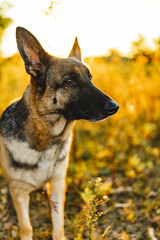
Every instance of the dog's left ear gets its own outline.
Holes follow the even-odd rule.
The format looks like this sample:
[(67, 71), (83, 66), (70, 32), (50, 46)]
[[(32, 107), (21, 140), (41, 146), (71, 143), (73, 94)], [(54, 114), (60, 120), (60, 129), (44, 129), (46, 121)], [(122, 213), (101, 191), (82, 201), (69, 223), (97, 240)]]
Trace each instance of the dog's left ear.
[(81, 50), (78, 42), (78, 38), (76, 36), (73, 46), (69, 55), (69, 57), (74, 57), (78, 59), (80, 62), (81, 60)]
[(38, 40), (35, 37), (35, 36), (26, 29), (21, 27), (17, 27), (16, 32), (16, 36), (18, 49), (23, 60), (24, 60), (25, 66), (27, 73), (33, 76), (34, 77), (38, 77), (39, 73), (44, 73), (45, 71), (46, 65), (45, 67), (46, 59), (48, 55), (42, 47)]

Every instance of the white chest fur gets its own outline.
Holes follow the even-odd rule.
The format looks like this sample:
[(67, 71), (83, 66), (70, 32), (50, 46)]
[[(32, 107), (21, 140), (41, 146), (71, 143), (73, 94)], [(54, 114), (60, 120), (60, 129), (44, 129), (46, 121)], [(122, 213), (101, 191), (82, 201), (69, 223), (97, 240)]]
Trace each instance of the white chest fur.
[(28, 143), (26, 142), (21, 142), (17, 140), (15, 140), (5, 139), (5, 144), (8, 150), (12, 155), (14, 160), (19, 163), (22, 164), (26, 164), (31, 166), (36, 164), (37, 166), (38, 167), (31, 169), (33, 168), (14, 167), (11, 163), (9, 169), (10, 173), (9, 174), (12, 179), (18, 181), (22, 181), (31, 185), (35, 186), (35, 189), (43, 186), (48, 180), (52, 178), (63, 177), (65, 176), (66, 170), (68, 163), (68, 150), (69, 152), (70, 141), (67, 142), (63, 144), (56, 144), (51, 147), (51, 148), (41, 152), (35, 150), (30, 148)]

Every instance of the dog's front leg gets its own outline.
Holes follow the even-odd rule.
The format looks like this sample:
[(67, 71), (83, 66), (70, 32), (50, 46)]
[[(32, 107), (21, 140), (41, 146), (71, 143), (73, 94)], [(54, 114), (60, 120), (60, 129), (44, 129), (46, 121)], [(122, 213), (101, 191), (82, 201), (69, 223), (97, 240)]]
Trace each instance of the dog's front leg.
[(65, 178), (59, 179), (55, 178), (57, 179), (53, 179), (50, 181), (51, 187), (51, 210), (52, 214), (53, 232), (53, 240), (63, 240), (65, 239), (64, 232), (64, 208), (65, 190)]
[(32, 228), (30, 223), (29, 214), (29, 193), (23, 192), (24, 191), (17, 189), (19, 188), (13, 188), (11, 185), (10, 187), (10, 191), (14, 205), (14, 206), (16, 210), (19, 224), (20, 230), (20, 239), (23, 240), (32, 240)]

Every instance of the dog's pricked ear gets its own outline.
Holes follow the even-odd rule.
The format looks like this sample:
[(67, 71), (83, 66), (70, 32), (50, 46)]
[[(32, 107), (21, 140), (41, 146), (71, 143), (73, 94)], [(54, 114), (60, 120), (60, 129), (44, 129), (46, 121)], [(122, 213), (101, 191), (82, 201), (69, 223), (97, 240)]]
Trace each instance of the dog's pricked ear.
[(45, 66), (44, 61), (45, 63), (45, 57), (47, 54), (33, 34), (32, 34), (27, 30), (26, 29), (21, 27), (17, 27), (16, 32), (17, 45), (21, 56), (25, 63), (25, 66), (27, 73), (35, 77), (38, 75), (38, 72), (44, 72), (45, 70)]
[(80, 62), (81, 60), (81, 50), (78, 42), (78, 38), (76, 36), (73, 46), (69, 55), (69, 57), (74, 57), (78, 59)]

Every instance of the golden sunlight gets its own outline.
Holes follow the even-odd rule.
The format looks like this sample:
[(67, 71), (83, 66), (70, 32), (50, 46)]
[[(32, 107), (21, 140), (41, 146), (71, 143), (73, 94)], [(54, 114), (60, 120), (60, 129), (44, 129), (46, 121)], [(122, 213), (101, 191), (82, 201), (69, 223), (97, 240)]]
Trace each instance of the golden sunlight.
[(158, 38), (159, 34), (158, 23), (160, 19), (159, 11), (160, 7), (160, 2), (157, 0), (140, 1), (136, 0), (127, 1), (127, 0), (77, 0), (59, 0), (55, 1), (47, 0), (36, 0), (32, 1), (10, 0), (13, 5), (7, 14), (15, 21), (7, 30), (2, 46), (4, 56), (8, 56), (17, 51), (15, 40), (15, 29), (18, 25), (26, 28), (35, 34), (45, 48), (53, 54), (60, 56), (67, 56), (73, 43), (75, 37), (77, 35), (82, 49), (83, 56), (100, 55), (107, 53), (109, 48), (114, 48), (119, 49), (121, 53), (128, 54), (130, 50), (130, 43), (137, 38), (138, 34), (140, 33), (146, 37), (149, 45), (153, 39)]
[[(64, 231), (68, 240), (94, 239), (117, 239), (133, 240), (160, 239), (160, 104), (160, 0), (22, 0), (0, 0), (0, 239), (18, 240), (21, 234), (23, 239), (32, 239), (32, 233), (29, 219), (31, 218), (34, 239), (64, 239)], [(85, 64), (89, 66), (90, 72), (81, 64), (72, 59), (58, 60), (46, 56), (35, 39), (23, 29), (19, 27), (17, 33), (19, 53), (17, 47), (15, 33), (17, 25), (25, 28), (35, 35), (46, 51), (58, 57), (67, 57), (77, 35)], [(117, 113), (103, 121), (89, 122), (115, 113), (118, 108), (108, 97), (98, 91), (99, 89), (115, 100), (120, 107)], [(73, 129), (72, 145), (68, 154), (70, 142), (69, 131), (73, 120), (82, 118), (90, 120), (78, 120)], [(28, 208), (29, 199), (28, 192), (42, 186), (46, 181), (50, 181), (51, 185), (47, 184), (42, 188), (31, 193), (30, 210), (30, 218)], [(71, 56), (75, 56), (80, 60), (79, 46), (75, 43)], [(19, 214), (17, 218), (12, 206), (9, 190)], [(11, 7), (5, 8), (2, 1), (12, 3)], [(64, 186), (64, 178), (69, 156), (69, 163)], [(13, 103), (13, 99), (20, 96), (21, 100)], [(10, 186), (8, 186), (4, 175), (8, 176)], [(19, 215), (21, 219), (20, 222), (21, 231), (18, 225)], [(63, 201), (66, 205), (63, 212)], [(65, 227), (63, 231), (63, 221)], [(91, 73), (93, 77), (91, 82)], [(66, 193), (64, 198), (64, 189)]]

